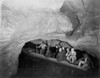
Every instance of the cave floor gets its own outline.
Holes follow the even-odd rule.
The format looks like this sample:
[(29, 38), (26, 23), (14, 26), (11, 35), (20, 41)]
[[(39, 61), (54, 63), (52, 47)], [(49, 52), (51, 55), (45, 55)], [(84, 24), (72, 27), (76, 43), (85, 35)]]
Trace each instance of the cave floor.
[(85, 72), (81, 70), (73, 68), (69, 66), (64, 65), (49, 61), (39, 58), (33, 56), (33, 57), (23, 53), (19, 56), (19, 63), (18, 70), (17, 74), (12, 77), (13, 78), (86, 78), (90, 77), (91, 78), (95, 78), (95, 74), (94, 76), (92, 72)]

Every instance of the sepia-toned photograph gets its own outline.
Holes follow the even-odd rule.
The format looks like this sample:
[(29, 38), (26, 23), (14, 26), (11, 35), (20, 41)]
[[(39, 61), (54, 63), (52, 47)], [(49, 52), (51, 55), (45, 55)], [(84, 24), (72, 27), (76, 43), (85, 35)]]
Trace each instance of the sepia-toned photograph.
[(0, 0), (0, 78), (100, 78), (100, 0)]

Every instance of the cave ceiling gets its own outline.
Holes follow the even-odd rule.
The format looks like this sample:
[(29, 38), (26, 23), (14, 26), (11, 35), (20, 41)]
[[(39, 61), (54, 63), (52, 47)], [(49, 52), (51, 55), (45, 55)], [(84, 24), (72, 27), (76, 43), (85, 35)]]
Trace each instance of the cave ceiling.
[[(77, 45), (90, 45), (99, 46), (100, 40), (100, 22), (99, 24), (100, 19), (100, 15), (99, 9), (100, 9), (99, 5), (100, 1), (98, 0), (93, 1), (93, 0), (55, 0), (56, 1), (51, 0), (47, 0), (43, 2), (40, 1), (42, 0), (35, 0), (34, 4), (33, 5), (31, 1), (27, 5), (27, 0), (25, 4), (23, 4), (22, 5), (20, 1), (14, 0), (16, 2), (13, 2), (13, 0), (4, 0), (3, 2), (2, 0), (1, 11), (1, 20), (0, 37), (0, 41), (5, 43), (6, 42), (12, 42), (14, 41), (25, 42), (32, 39), (45, 36), (52, 38), (62, 38), (63, 40), (71, 42), (71, 41), (76, 42)], [(41, 5), (39, 6), (35, 5), (37, 4)], [(23, 0), (21, 0), (22, 2), (23, 3)], [(51, 1), (51, 5), (50, 3)], [(26, 8), (27, 7), (29, 8)]]

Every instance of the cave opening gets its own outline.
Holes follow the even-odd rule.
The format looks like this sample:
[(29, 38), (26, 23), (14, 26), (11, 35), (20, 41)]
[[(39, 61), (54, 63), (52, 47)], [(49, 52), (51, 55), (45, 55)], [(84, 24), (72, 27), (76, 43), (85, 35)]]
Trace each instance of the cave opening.
[[(55, 77), (60, 78), (65, 78), (67, 77), (76, 78), (74, 77), (81, 78), (79, 77), (83, 78), (81, 77), (86, 78), (91, 77), (91, 78), (93, 77), (94, 78), (98, 76), (99, 74), (99, 64), (98, 64), (99, 62), (97, 58), (93, 57), (90, 54), (90, 56), (92, 60), (92, 61), (95, 65), (94, 64), (95, 68), (93, 69), (91, 69), (87, 71), (85, 71), (72, 67), (68, 65), (66, 65), (59, 63), (49, 60), (46, 60), (49, 58), (44, 59), (44, 56), (42, 59), (41, 56), (36, 57), (38, 56), (35, 55), (30, 53), (32, 52), (35, 52), (36, 51), (36, 47), (40, 45), (39, 42), (36, 46), (34, 42), (34, 45), (33, 42), (29, 41), (30, 42), (26, 42), (24, 46), (22, 48), (20, 56), (19, 54), (18, 62), (19, 60), (18, 69), (18, 73), (14, 76), (15, 78), (18, 77), (23, 78), (23, 77), (27, 78), (31, 77), (29, 78), (50, 78), (54, 77), (57, 78)], [(52, 47), (52, 51), (55, 51), (55, 47)], [(40, 52), (40, 48), (37, 52), (38, 53)], [(49, 55), (53, 56), (50, 54), (49, 54)]]

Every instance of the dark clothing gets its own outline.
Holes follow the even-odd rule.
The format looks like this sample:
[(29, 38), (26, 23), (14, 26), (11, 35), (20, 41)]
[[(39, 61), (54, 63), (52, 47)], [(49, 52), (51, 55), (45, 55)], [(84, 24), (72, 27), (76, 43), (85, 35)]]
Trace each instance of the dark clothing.
[(55, 58), (56, 56), (56, 47), (50, 47), (49, 49), (50, 53), (50, 57), (51, 57)]
[(66, 52), (64, 49), (63, 51), (58, 53), (57, 56), (57, 60), (60, 61), (64, 61), (65, 60), (65, 56)]

